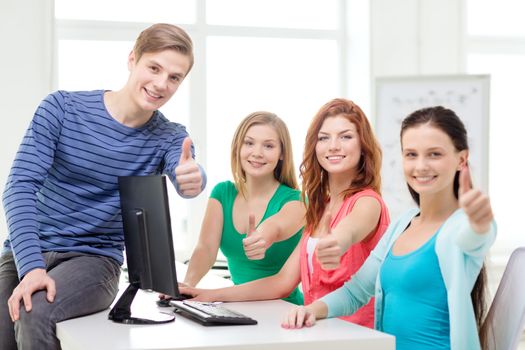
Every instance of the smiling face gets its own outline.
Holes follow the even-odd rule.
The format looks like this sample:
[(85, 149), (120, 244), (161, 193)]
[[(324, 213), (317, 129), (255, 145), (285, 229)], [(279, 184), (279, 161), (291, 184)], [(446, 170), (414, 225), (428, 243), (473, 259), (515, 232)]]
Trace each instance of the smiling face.
[(274, 177), (273, 173), (279, 161), (282, 157), (281, 152), (281, 143), (277, 133), (272, 126), (263, 124), (257, 124), (250, 127), (247, 131), (240, 149), (240, 154), (241, 166), (247, 177)]
[(143, 53), (139, 60), (136, 61), (134, 52), (131, 52), (128, 59), (128, 67), (130, 74), (127, 84), (127, 89), (136, 108), (145, 112), (152, 112), (158, 109), (168, 101), (178, 89), (190, 67), (190, 59), (189, 57), (174, 50), (165, 50), (157, 52), (151, 52)]
[(440, 129), (430, 124), (426, 123), (405, 130), (401, 139), (404, 174), (407, 182), (410, 187), (421, 196), (442, 193), (449, 194), (453, 194), (453, 187), (454, 177), (457, 171), (461, 169), (467, 162), (468, 154), (468, 150), (457, 151), (449, 136)]
[(316, 153), (317, 159), (322, 168), (330, 174), (348, 174), (352, 176), (356, 174), (358, 165), (361, 157), (361, 148), (360, 139), (355, 124), (351, 122), (343, 116), (339, 115), (333, 117), (329, 117), (325, 119), (318, 133), (318, 138), (316, 146)]

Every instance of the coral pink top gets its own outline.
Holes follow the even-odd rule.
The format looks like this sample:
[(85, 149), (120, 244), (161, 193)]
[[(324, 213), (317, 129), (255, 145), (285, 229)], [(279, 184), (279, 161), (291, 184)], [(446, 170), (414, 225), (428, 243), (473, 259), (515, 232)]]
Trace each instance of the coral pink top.
[[(351, 212), (355, 203), (359, 198), (367, 196), (372, 197), (377, 199), (381, 205), (381, 211), (378, 225), (375, 231), (364, 240), (349, 247), (347, 251), (341, 256), (340, 265), (337, 269), (331, 270), (323, 270), (318, 261), (315, 252), (312, 260), (313, 268), (313, 273), (310, 273), (308, 264), (307, 242), (311, 232), (306, 230), (300, 242), (300, 255), (301, 277), (305, 306), (343, 285), (360, 268), (380, 239), (387, 228), (390, 220), (387, 208), (380, 195), (370, 189), (365, 189), (344, 200), (344, 201), (336, 215), (332, 219), (330, 225), (332, 229), (345, 217)], [(374, 327), (374, 298), (372, 298), (369, 303), (350, 316), (341, 317), (341, 319), (372, 328)]]

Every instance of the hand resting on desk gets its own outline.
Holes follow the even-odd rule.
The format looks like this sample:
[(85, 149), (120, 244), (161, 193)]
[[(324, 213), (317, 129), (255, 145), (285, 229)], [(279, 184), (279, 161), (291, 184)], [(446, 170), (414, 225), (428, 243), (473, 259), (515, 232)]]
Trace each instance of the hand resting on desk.
[[(193, 296), (188, 294), (180, 293), (178, 297), (175, 297), (160, 293), (158, 296), (159, 298), (156, 303), (159, 307), (167, 307), (171, 306), (169, 301), (176, 300), (184, 300), (193, 298)], [(179, 282), (179, 292), (181, 287), (187, 287), (187, 285), (183, 283)]]
[(326, 318), (328, 312), (327, 305), (323, 302), (318, 300), (307, 306), (296, 306), (289, 311), (282, 321), (281, 326), (286, 329), (298, 329), (304, 327), (302, 326), (310, 327), (314, 325), (317, 319), (321, 319)]
[(210, 302), (221, 301), (217, 294), (217, 290), (211, 289), (205, 289), (190, 287), (180, 287), (179, 289), (181, 293), (190, 296), (191, 300), (196, 301)]

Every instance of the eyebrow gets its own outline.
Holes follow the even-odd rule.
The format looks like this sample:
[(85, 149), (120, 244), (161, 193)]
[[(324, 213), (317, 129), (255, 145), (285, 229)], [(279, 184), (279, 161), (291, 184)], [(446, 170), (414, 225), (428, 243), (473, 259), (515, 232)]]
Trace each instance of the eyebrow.
[[(152, 65), (159, 67), (165, 70), (164, 66), (163, 66), (158, 62), (155, 59), (151, 58), (149, 60)], [(185, 75), (182, 73), (174, 72), (176, 73), (170, 73), (169, 75), (174, 76), (181, 77), (179, 78), (184, 78)]]
[[(355, 131), (351, 129), (346, 129), (338, 133), (340, 136), (340, 134), (344, 134), (348, 132), (356, 133), (355, 132)], [(320, 129), (319, 134), (330, 134), (327, 132), (325, 132), (321, 130)]]
[[(263, 142), (278, 142), (278, 140), (272, 139), (265, 139), (267, 140), (263, 140)], [(246, 135), (245, 138), (246, 139), (254, 140), (254, 138), (250, 136)]]
[[(435, 147), (431, 147), (424, 150), (425, 151), (435, 151), (437, 150), (444, 151), (446, 150), (442, 147), (436, 146)], [(413, 151), (417, 149), (413, 148), (405, 148), (404, 146), (403, 151)]]

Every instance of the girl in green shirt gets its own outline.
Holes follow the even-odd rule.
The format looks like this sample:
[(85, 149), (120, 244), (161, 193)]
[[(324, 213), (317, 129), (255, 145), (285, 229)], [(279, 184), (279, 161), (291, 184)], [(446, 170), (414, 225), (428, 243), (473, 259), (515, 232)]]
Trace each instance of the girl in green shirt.
[[(233, 138), (231, 150), (231, 165), (234, 182), (228, 181), (217, 184), (211, 193), (201, 228), (199, 240), (190, 260), (184, 283), (192, 287), (196, 285), (212, 266), (216, 259), (219, 247), (226, 257), (233, 282), (239, 284), (276, 274), (281, 268), (300, 240), (305, 212), (305, 207), (301, 201), (294, 169), (291, 142), (288, 130), (284, 122), (272, 112), (256, 112), (249, 115), (240, 123)], [(296, 288), (285, 300), (298, 304), (303, 304), (302, 294)]]

